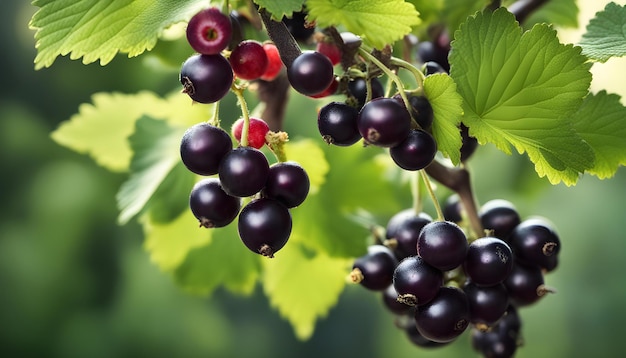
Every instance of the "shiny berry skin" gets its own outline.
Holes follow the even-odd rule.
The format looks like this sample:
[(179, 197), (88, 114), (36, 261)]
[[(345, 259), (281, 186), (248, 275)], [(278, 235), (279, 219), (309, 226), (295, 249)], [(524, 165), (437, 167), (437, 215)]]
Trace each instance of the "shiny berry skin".
[(230, 195), (240, 197), (244, 197), (251, 196), (259, 192), (264, 187), (269, 175), (269, 164), (264, 154), (257, 149), (250, 147), (238, 147), (227, 153), (221, 162), (218, 171), (220, 180), (225, 191)]
[(467, 237), (461, 228), (456, 224), (452, 222), (442, 221), (434, 221), (423, 227), (419, 234), (417, 242), (417, 254), (422, 257), (425, 262), (442, 271), (447, 271), (459, 266), (464, 262), (468, 249)]
[(199, 220), (201, 226), (208, 228), (214, 228), (226, 226), (234, 220), (239, 212), (241, 205), (241, 199), (229, 195), (224, 192), (218, 179), (216, 178), (206, 178), (195, 184), (190, 194), (189, 202), (190, 208), (195, 217)]
[(355, 108), (344, 103), (338, 102), (331, 102), (320, 109), (318, 116), (318, 129), (323, 138), (326, 143), (341, 146), (349, 146), (357, 142), (362, 138), (358, 130), (357, 124), (358, 112)]
[[(352, 96), (357, 100), (358, 108), (362, 108), (364, 106), (367, 96), (367, 87), (366, 80), (360, 77), (348, 82), (348, 93)], [(371, 99), (379, 98), (384, 96), (384, 89), (380, 81), (376, 78), (371, 78), (371, 88), (372, 92)]]
[(201, 11), (194, 15), (190, 20), (187, 27), (186, 32), (187, 39), (192, 48), (198, 53), (210, 55), (219, 53), (227, 47), (232, 37), (232, 25), (229, 16), (225, 15), (218, 8), (213, 7)]
[(409, 113), (406, 108), (395, 100), (390, 98), (376, 98), (365, 104), (359, 113), (357, 124), (361, 136), (370, 144), (382, 147), (394, 147), (408, 137), (410, 131), (411, 121)]
[(220, 162), (226, 154), (232, 150), (232, 142), (230, 137), (227, 132), (220, 128), (206, 123), (199, 123), (189, 128), (184, 134), (181, 141), (180, 150), (181, 158), (184, 165), (193, 173), (207, 176), (217, 174)]
[(339, 80), (336, 78), (334, 78), (330, 85), (323, 91), (319, 93), (314, 95), (310, 95), (309, 97), (314, 98), (322, 98), (334, 95), (339, 87)]
[(469, 304), (465, 293), (460, 289), (453, 287), (441, 287), (437, 295), (429, 302), (423, 305), (418, 306), (415, 312), (415, 319), (418, 331), (426, 338), (432, 341), (444, 343), (452, 341), (462, 333), (463, 333), (469, 324)]
[(463, 265), (466, 274), (474, 284), (485, 286), (491, 286), (502, 282), (509, 276), (514, 264), (513, 254), (508, 244), (499, 238), (491, 237), (484, 237), (475, 240), (469, 245), (465, 261)]
[(482, 326), (480, 328), (487, 328), (495, 324), (506, 312), (509, 305), (508, 293), (505, 287), (502, 283), (491, 286), (478, 286), (468, 280), (463, 287), (463, 290), (467, 295), (470, 311), (470, 319), (471, 323)]
[(410, 130), (408, 137), (398, 144), (390, 149), (390, 155), (393, 160), (400, 168), (411, 171), (421, 170), (430, 164), (433, 160), (437, 152), (437, 145), (432, 135), (420, 129)]
[(402, 260), (395, 269), (393, 275), (393, 285), (399, 295), (398, 299), (408, 305), (422, 305), (428, 303), (436, 296), (444, 282), (442, 272), (429, 265), (420, 256), (411, 256)]
[(398, 258), (404, 258), (417, 255), (417, 241), (422, 228), (432, 222), (432, 219), (428, 214), (424, 213), (415, 214), (415, 209), (412, 208), (406, 209), (394, 215), (388, 222), (386, 230), (386, 240), (395, 240), (396, 245), (395, 252)]
[(310, 188), (310, 181), (307, 173), (297, 162), (282, 162), (274, 164), (270, 167), (269, 175), (265, 185), (262, 191), (263, 196), (275, 199), (279, 201), (289, 208), (295, 207), (303, 203), (307, 196)]
[(543, 274), (540, 267), (535, 265), (527, 265), (517, 262), (516, 262), (507, 278), (504, 280), (504, 284), (510, 297), (511, 303), (517, 307), (527, 306), (534, 303), (550, 291), (544, 284)]
[(245, 206), (239, 214), (238, 227), (239, 236), (247, 248), (256, 253), (271, 258), (286, 244), (291, 233), (292, 225), (292, 220), (291, 215), (288, 209), (278, 201), (267, 198), (261, 198), (252, 201)]
[(469, 135), (469, 128), (462, 123), (460, 126), (462, 141), (462, 145), (460, 150), (461, 156), (460, 158), (462, 162), (466, 162), (473, 154), (477, 148), (478, 148), (479, 144), (476, 138)]
[(180, 81), (183, 86), (183, 92), (187, 94), (193, 101), (200, 103), (213, 103), (223, 98), (230, 90), (233, 80), (233, 73), (229, 61), (219, 54), (211, 55), (202, 55), (198, 54), (190, 57), (183, 63), (180, 73)]
[(558, 236), (552, 226), (546, 219), (540, 218), (533, 218), (525, 220), (515, 227), (509, 239), (509, 243), (515, 255), (516, 259), (525, 263), (537, 265), (544, 269), (548, 269), (552, 266), (554, 261), (552, 257), (558, 255), (561, 244)]
[(266, 81), (273, 81), (280, 73), (283, 67), (282, 61), (280, 57), (280, 54), (275, 44), (271, 43), (264, 43), (262, 46), (267, 56), (268, 62), (266, 69), (260, 79)]
[(305, 51), (295, 59), (287, 70), (288, 79), (293, 88), (297, 91), (308, 96), (319, 94), (328, 88), (334, 79), (333, 65), (325, 55), (312, 51)]
[(378, 291), (382, 291), (388, 288), (392, 283), (394, 270), (398, 262), (390, 249), (382, 245), (369, 245), (366, 254), (356, 259), (353, 265), (353, 270), (350, 275), (350, 279), (355, 283), (359, 283), (364, 287), (370, 290)]
[(411, 306), (402, 303), (397, 300), (398, 295), (392, 283), (382, 293), (382, 299), (383, 303), (388, 310), (393, 313), (398, 315), (402, 315), (407, 313), (411, 310)]
[(508, 238), (510, 234), (521, 221), (518, 212), (512, 203), (506, 200), (500, 199), (494, 199), (483, 204), (479, 211), (479, 216), (484, 229), (489, 230), (493, 230), (493, 236), (500, 238), (508, 242)]
[(232, 51), (229, 60), (233, 71), (238, 78), (246, 80), (253, 80), (258, 79), (265, 74), (269, 61), (266, 53), (261, 43), (253, 40), (244, 40), (238, 44), (236, 48)]
[[(267, 123), (263, 120), (258, 118), (250, 117), (250, 121), (248, 135), (248, 146), (259, 149), (266, 143), (265, 137), (269, 131), (269, 127)], [(231, 131), (234, 138), (241, 144), (241, 137), (244, 123), (244, 119), (240, 117), (233, 125)]]

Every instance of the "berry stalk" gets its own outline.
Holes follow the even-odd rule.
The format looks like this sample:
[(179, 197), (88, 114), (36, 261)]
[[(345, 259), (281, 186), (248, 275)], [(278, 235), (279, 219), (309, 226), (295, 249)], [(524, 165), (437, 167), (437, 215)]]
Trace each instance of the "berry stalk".
[(248, 146), (248, 136), (250, 125), (250, 118), (247, 103), (243, 95), (243, 89), (235, 84), (233, 84), (231, 88), (232, 92), (237, 96), (238, 103), (241, 108), (242, 116), (244, 120), (241, 137), (240, 144), (245, 147)]

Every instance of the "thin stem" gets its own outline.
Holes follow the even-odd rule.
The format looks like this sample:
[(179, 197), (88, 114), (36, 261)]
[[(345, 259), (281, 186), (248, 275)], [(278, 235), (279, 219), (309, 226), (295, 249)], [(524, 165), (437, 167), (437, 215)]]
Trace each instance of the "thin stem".
[(437, 220), (440, 221), (444, 221), (445, 219), (443, 212), (437, 198), (435, 194), (431, 183), (428, 177), (428, 176), (424, 170), (420, 170), (420, 176), (421, 176), (427, 190), (435, 208), (437, 215)]
[(238, 102), (241, 108), (242, 115), (244, 120), (244, 124), (243, 124), (240, 142), (241, 146), (248, 146), (248, 136), (250, 124), (250, 118), (247, 103), (243, 95), (243, 89), (235, 84), (233, 84), (231, 88), (232, 92), (236, 95)]
[(219, 101), (213, 104), (213, 112), (211, 115), (211, 116), (207, 122), (208, 123), (214, 126), (218, 127), (220, 126), (219, 111)]
[(401, 59), (395, 57), (391, 57), (390, 63), (397, 66), (405, 69), (409, 71), (414, 77), (417, 83), (418, 87), (418, 89), (423, 89), (423, 82), (425, 78), (425, 75), (413, 65)]
[(419, 174), (416, 171), (410, 172), (411, 191), (413, 202), (413, 209), (416, 215), (418, 215), (422, 212), (423, 208), (423, 202), (421, 196)]

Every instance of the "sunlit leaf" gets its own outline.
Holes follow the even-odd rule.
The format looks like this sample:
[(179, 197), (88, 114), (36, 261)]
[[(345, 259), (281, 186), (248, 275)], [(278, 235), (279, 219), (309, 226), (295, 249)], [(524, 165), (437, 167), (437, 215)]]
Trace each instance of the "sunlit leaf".
[(626, 55), (626, 6), (621, 6), (612, 2), (607, 4), (603, 11), (598, 12), (594, 18), (590, 20), (579, 46), (583, 47), (583, 53), (592, 59), (599, 61), (604, 62), (613, 57), (620, 57)]
[(273, 20), (280, 21), (284, 17), (291, 17), (293, 12), (296, 12), (301, 10), (304, 4), (305, 0), (253, 0), (258, 5), (260, 9), (264, 9), (270, 13)]

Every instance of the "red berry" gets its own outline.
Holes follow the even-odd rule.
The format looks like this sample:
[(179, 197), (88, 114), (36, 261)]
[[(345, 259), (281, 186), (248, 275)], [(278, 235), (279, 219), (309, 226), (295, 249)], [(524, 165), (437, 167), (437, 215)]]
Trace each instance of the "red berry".
[(187, 38), (189, 43), (194, 50), (202, 54), (218, 54), (227, 47), (232, 35), (232, 25), (229, 17), (225, 15), (217, 8), (210, 8), (201, 11), (192, 17), (188, 24), (186, 32)]
[[(250, 119), (250, 124), (248, 134), (248, 146), (259, 149), (266, 143), (265, 139), (266, 135), (269, 131), (269, 126), (264, 120), (252, 117)], [(233, 125), (231, 130), (233, 135), (240, 144), (241, 138), (243, 128), (244, 120), (243, 118), (239, 118)]]
[(265, 51), (259, 42), (252, 40), (246, 40), (241, 42), (237, 46), (232, 52), (229, 60), (235, 74), (238, 77), (245, 80), (252, 80), (259, 79), (266, 71), (268, 64), (268, 58)]
[(323, 54), (329, 58), (333, 66), (340, 63), (342, 55), (340, 48), (334, 43), (329, 41), (322, 41), (317, 43), (316, 51)]
[(279, 74), (283, 67), (283, 64), (278, 50), (275, 44), (271, 43), (264, 43), (263, 48), (265, 51), (268, 58), (268, 64), (265, 72), (260, 78), (265, 81), (273, 81)]

